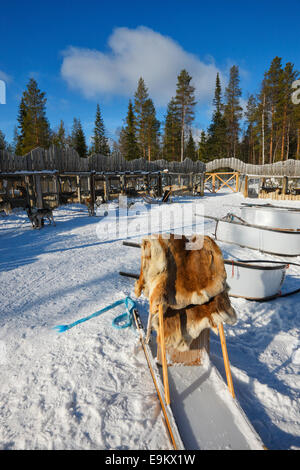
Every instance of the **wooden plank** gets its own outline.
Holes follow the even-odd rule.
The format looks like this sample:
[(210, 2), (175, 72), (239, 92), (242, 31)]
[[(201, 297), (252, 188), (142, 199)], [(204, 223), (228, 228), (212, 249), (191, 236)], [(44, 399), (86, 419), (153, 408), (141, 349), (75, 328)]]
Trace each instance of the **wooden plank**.
[[(161, 359), (163, 371), (163, 379), (165, 396), (165, 400), (167, 405), (170, 405), (170, 394), (169, 389), (168, 372), (167, 368), (166, 351), (165, 345), (164, 326), (163, 308), (162, 305), (159, 305), (159, 333), (160, 339), (159, 337), (161, 355)], [(149, 315), (151, 315), (150, 312)]]
[(227, 380), (229, 390), (233, 398), (235, 398), (235, 394), (233, 385), (231, 372), (228, 354), (226, 343), (225, 335), (223, 325), (221, 322), (218, 326), (220, 338), (223, 356), (225, 369)]

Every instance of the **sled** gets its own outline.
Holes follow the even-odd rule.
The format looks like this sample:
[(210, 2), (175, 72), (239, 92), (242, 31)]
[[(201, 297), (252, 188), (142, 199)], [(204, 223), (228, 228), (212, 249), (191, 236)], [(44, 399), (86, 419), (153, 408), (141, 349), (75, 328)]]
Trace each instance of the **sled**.
[[(235, 396), (229, 362), (223, 325), (218, 325), (227, 382), (227, 387), (218, 371), (209, 359), (209, 336), (210, 330), (206, 329), (194, 341), (203, 347), (197, 351), (188, 351), (174, 355), (174, 349), (166, 351), (164, 343), (163, 316), (162, 306), (159, 306), (159, 329), (161, 341), (159, 346), (156, 341), (157, 335), (152, 335), (149, 346), (145, 341), (145, 334), (142, 323), (136, 311), (135, 320), (140, 335), (140, 339), (162, 409), (167, 427), (174, 449), (201, 450), (264, 450), (264, 445), (244, 413)], [(193, 365), (186, 365), (187, 354), (191, 358), (200, 357), (200, 361), (195, 361)], [(132, 274), (128, 277), (135, 278), (139, 275)], [(133, 243), (128, 246), (140, 246)], [(127, 277), (128, 273), (119, 273)]]
[(196, 214), (201, 217), (214, 220), (216, 223), (214, 235), (215, 239), (219, 241), (231, 244), (236, 244), (242, 247), (253, 249), (262, 252), (280, 256), (300, 256), (300, 231), (286, 230), (274, 228), (247, 223), (236, 215), (230, 213), (222, 218), (218, 218), (211, 216)]
[(294, 206), (275, 205), (268, 203), (264, 204), (246, 203), (241, 203), (241, 206), (249, 207), (262, 208), (263, 208), (282, 209), (290, 211), (300, 212), (300, 208), (298, 208)]
[[(300, 266), (296, 263), (291, 263), (287, 264), (283, 262), (279, 262), (268, 260), (242, 260), (224, 259), (224, 263), (227, 276), (227, 283), (229, 287), (229, 297), (241, 297), (248, 300), (261, 301), (271, 300), (280, 296), (283, 297), (298, 293), (299, 289), (282, 294), (281, 290), (286, 274), (286, 270), (290, 264)], [(118, 274), (135, 279), (139, 279), (139, 275), (134, 273), (122, 272)], [(122, 245), (138, 248), (140, 248), (140, 244), (133, 242), (128, 242), (124, 241)]]
[(300, 216), (298, 211), (294, 210), (268, 206), (263, 207), (249, 206), (242, 206), (240, 210), (241, 210), (241, 218), (245, 220), (247, 223), (252, 224), (259, 226), (264, 226), (277, 229), (281, 229), (295, 231), (300, 231)]
[(164, 195), (163, 193), (162, 199), (158, 200), (146, 195), (142, 195), (142, 199), (148, 204), (161, 204), (171, 202), (169, 199), (172, 192), (171, 188), (170, 190), (165, 190)]
[(225, 259), (224, 262), (227, 275), (227, 283), (229, 287), (229, 296), (236, 297), (241, 297), (250, 300), (266, 300), (275, 298), (280, 295), (282, 286), (284, 281), (288, 265), (283, 263), (281, 264), (266, 260), (262, 261), (255, 261), (247, 260), (245, 261)]
[(199, 366), (187, 366), (183, 364), (169, 365), (165, 368), (157, 365), (155, 358), (157, 350), (157, 345), (154, 336), (149, 346), (144, 341), (145, 333), (140, 319), (136, 311), (137, 317), (136, 322), (145, 355), (163, 412), (166, 424), (174, 449), (179, 450), (265, 450), (263, 443), (247, 418), (238, 402), (232, 395), (232, 391), (229, 390), (218, 371), (206, 355), (205, 365)]

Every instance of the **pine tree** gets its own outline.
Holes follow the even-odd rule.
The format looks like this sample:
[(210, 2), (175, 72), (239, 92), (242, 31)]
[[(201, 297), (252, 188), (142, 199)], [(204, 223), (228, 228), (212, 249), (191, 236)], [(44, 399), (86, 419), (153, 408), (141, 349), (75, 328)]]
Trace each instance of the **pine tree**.
[(194, 118), (194, 107), (196, 103), (194, 95), (195, 88), (190, 84), (192, 78), (184, 68), (180, 73), (177, 78), (176, 94), (175, 99), (176, 107), (179, 119), (180, 119), (181, 138), (180, 161), (183, 161), (184, 157), (185, 129), (189, 124), (190, 124)]
[(208, 135), (206, 148), (211, 160), (217, 158), (224, 158), (226, 155), (226, 122), (223, 116), (223, 108), (221, 86), (219, 75), (217, 73), (214, 98), (213, 100), (214, 110), (212, 122), (208, 129)]
[(234, 65), (230, 70), (230, 76), (228, 85), (225, 91), (226, 103), (224, 109), (224, 117), (226, 122), (227, 130), (227, 156), (238, 157), (238, 148), (240, 128), (240, 120), (242, 117), (242, 110), (239, 99), (241, 96), (241, 90), (239, 86), (239, 74), (238, 67)]
[(97, 104), (95, 121), (94, 132), (92, 138), (93, 143), (91, 149), (91, 153), (94, 153), (108, 156), (109, 154), (110, 156), (110, 149), (108, 143), (108, 141), (105, 135), (105, 128), (103, 120), (101, 115), (100, 108), (99, 104)]
[(292, 90), (292, 84), (296, 79), (298, 75), (298, 72), (294, 70), (294, 65), (288, 61), (282, 73), (282, 88), (280, 104), (281, 113), (282, 117), (281, 122), (281, 140), (280, 159), (284, 160), (289, 158), (290, 148), (290, 144), (291, 124), (293, 119), (293, 115), (294, 105), (291, 98)]
[(40, 91), (36, 82), (32, 77), (28, 83), (27, 88), (23, 93), (19, 108), (18, 120), (20, 132), (17, 148), (20, 155), (24, 155), (36, 147), (40, 147), (47, 148), (50, 144), (50, 130), (49, 123), (46, 117), (46, 102), (45, 93)]
[(294, 154), (294, 158), (299, 159), (300, 159), (300, 104), (294, 104), (292, 114), (292, 130), (293, 134)]
[(262, 162), (266, 161), (268, 156), (269, 163), (289, 158), (290, 156), (297, 155), (297, 132), (295, 128), (295, 107), (291, 100), (292, 84), (298, 75), (298, 72), (294, 68), (293, 64), (287, 63), (283, 69), (282, 58), (276, 56), (272, 61), (268, 70), (264, 75), (260, 92), (258, 105), (259, 113), (258, 112), (257, 126), (260, 130), (260, 134)]
[(85, 136), (81, 123), (80, 119), (76, 118), (74, 118), (73, 123), (73, 125), (71, 137), (71, 143), (72, 147), (76, 150), (80, 157), (84, 158), (87, 157), (87, 148)]
[(265, 142), (269, 141), (269, 163), (273, 163), (273, 154), (276, 143), (276, 139), (278, 133), (279, 117), (279, 106), (282, 83), (282, 59), (276, 56), (272, 61), (269, 70), (265, 73), (262, 88), (261, 107), (264, 112), (262, 115), (266, 124), (264, 132)]
[(243, 143), (244, 150), (243, 150), (242, 154), (244, 158), (243, 159), (245, 162), (254, 164), (259, 163), (256, 161), (256, 157), (258, 145), (258, 140), (256, 122), (258, 114), (258, 110), (257, 103), (256, 99), (254, 95), (250, 95), (247, 104), (247, 108), (245, 114), (247, 128), (244, 136)]
[(133, 106), (131, 100), (129, 100), (128, 110), (126, 120), (126, 126), (121, 129), (119, 143), (122, 156), (128, 160), (139, 158), (140, 154), (136, 136), (135, 117), (134, 118)]
[(167, 160), (171, 161), (178, 160), (180, 155), (181, 132), (180, 125), (180, 120), (178, 116), (176, 104), (174, 98), (172, 98), (169, 103), (167, 108), (167, 112), (165, 120), (163, 139), (163, 157)]

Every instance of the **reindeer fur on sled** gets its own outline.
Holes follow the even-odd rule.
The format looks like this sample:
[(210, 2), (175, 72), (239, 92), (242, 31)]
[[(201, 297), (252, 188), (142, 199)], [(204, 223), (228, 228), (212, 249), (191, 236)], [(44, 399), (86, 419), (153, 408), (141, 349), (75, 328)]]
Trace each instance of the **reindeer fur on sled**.
[(142, 292), (149, 299), (150, 307), (147, 336), (149, 341), (151, 326), (158, 329), (158, 308), (161, 304), (163, 308), (166, 344), (182, 351), (187, 349), (194, 338), (198, 337), (203, 329), (210, 327), (215, 330), (219, 322), (235, 323), (236, 319), (235, 311), (231, 306), (227, 292), (226, 273), (222, 253), (217, 244), (208, 236), (194, 236), (189, 240), (184, 236), (176, 239), (173, 234), (167, 239), (158, 235), (145, 238), (142, 243), (141, 264), (140, 276), (135, 285), (135, 293), (138, 298)]

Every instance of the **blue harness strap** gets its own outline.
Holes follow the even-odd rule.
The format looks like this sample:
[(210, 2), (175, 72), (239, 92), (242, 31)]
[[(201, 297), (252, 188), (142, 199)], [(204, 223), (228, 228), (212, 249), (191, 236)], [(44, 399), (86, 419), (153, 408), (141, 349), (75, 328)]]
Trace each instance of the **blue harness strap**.
[[(120, 315), (113, 320), (112, 324), (114, 328), (121, 329), (126, 328), (132, 325), (132, 320), (133, 310), (136, 306), (135, 302), (129, 297), (124, 298), (126, 299), (119, 300), (100, 310), (88, 316), (78, 320), (70, 324), (66, 325), (56, 325), (53, 329), (60, 333), (68, 330), (81, 323), (85, 322), (106, 312), (124, 303), (126, 308), (126, 312)], [(125, 321), (123, 320), (127, 320), (125, 324), (121, 324)]]

